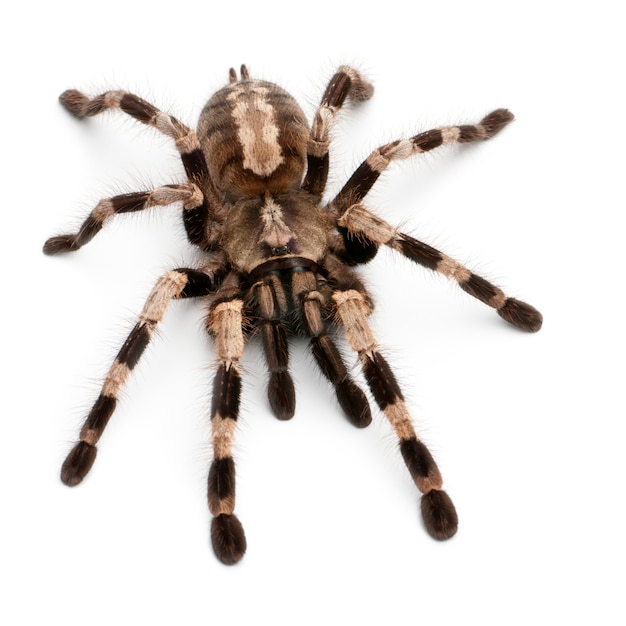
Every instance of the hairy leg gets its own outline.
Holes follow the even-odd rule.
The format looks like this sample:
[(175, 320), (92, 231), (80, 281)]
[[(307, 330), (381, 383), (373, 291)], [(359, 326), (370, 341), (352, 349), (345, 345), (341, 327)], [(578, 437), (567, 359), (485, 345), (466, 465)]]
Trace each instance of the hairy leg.
[(156, 327), (163, 317), (170, 301), (190, 297), (204, 296), (214, 289), (215, 283), (212, 275), (185, 267), (170, 271), (160, 278), (149, 296), (136, 324), (117, 355), (106, 377), (99, 396), (87, 417), (80, 432), (79, 441), (70, 452), (62, 466), (61, 479), (66, 485), (75, 486), (82, 481), (93, 465), (97, 452), (96, 446), (116, 406), (119, 392), (147, 346)]
[(395, 141), (380, 147), (372, 152), (368, 157), (357, 169), (332, 202), (331, 205), (341, 214), (351, 205), (356, 203), (363, 199), (380, 176), (393, 161), (405, 159), (417, 154), (423, 153), (448, 144), (457, 143), (465, 143), (489, 139), (495, 135), (514, 119), (512, 113), (505, 109), (497, 109), (486, 116), (476, 125), (451, 126), (434, 129), (420, 133), (408, 139)]
[(268, 384), (268, 398), (274, 414), (281, 420), (291, 419), (294, 415), (296, 402), (294, 385), (288, 370), (289, 348), (287, 335), (285, 327), (281, 320), (281, 316), (287, 309), (286, 297), (283, 286), (278, 276), (269, 275), (254, 286), (254, 297), (260, 318), (260, 327), (264, 351), (268, 368), (270, 372)]
[(128, 193), (101, 200), (86, 219), (76, 234), (55, 236), (48, 239), (45, 243), (43, 249), (45, 254), (52, 255), (77, 250), (92, 240), (101, 230), (106, 220), (116, 214), (134, 212), (158, 206), (164, 206), (182, 201), (184, 210), (193, 210), (203, 202), (202, 192), (194, 184), (185, 184), (183, 185), (166, 185), (150, 191)]
[(328, 334), (322, 314), (323, 308), (328, 302), (328, 294), (322, 293), (318, 288), (316, 276), (311, 272), (294, 272), (292, 276), (292, 290), (306, 328), (307, 332), (311, 338), (311, 349), (314, 357), (324, 376), (333, 384), (339, 404), (351, 423), (360, 428), (365, 427), (371, 423), (371, 413), (368, 401), (364, 393), (353, 380), (335, 343)]
[[(372, 152), (369, 156), (357, 169), (327, 208), (338, 218), (351, 206), (359, 202), (364, 198), (381, 175), (393, 161), (405, 159), (417, 154), (423, 153), (447, 144), (472, 142), (491, 138), (515, 118), (507, 109), (497, 109), (486, 116), (476, 125), (449, 126), (430, 130), (417, 134), (411, 138), (392, 142), (380, 147)], [(366, 263), (376, 255), (377, 245), (362, 234), (360, 238), (356, 238), (340, 225), (339, 229), (344, 241), (344, 247), (348, 257), (354, 263)]]
[(307, 171), (302, 188), (316, 195), (321, 195), (324, 191), (328, 175), (329, 164), (330, 130), (337, 114), (347, 99), (357, 103), (368, 100), (373, 95), (373, 86), (364, 80), (356, 70), (348, 66), (340, 66), (328, 84), (314, 118), (307, 151)]
[(355, 237), (365, 237), (378, 245), (386, 245), (413, 261), (454, 281), (466, 292), (496, 310), (502, 318), (513, 325), (526, 331), (535, 332), (541, 328), (543, 318), (540, 312), (525, 302), (506, 296), (501, 289), (476, 274), (458, 262), (430, 246), (408, 235), (399, 232), (389, 224), (358, 204), (350, 207), (339, 219), (339, 224)]
[(430, 535), (437, 539), (447, 539), (455, 534), (458, 526), (458, 517), (453, 504), (446, 492), (441, 489), (443, 480), (437, 465), (428, 449), (417, 436), (401, 391), (394, 375), (387, 362), (378, 350), (378, 346), (366, 319), (370, 311), (368, 301), (360, 291), (352, 289), (345, 291), (335, 291), (332, 296), (337, 312), (345, 331), (349, 343), (358, 354), (367, 383), (378, 405), (394, 429), (398, 437), (401, 454), (415, 484), (422, 494), (421, 507), (423, 520)]
[(213, 384), (211, 415), (213, 457), (208, 476), (208, 507), (214, 517), (211, 524), (211, 538), (214, 551), (219, 560), (226, 564), (234, 564), (242, 558), (247, 546), (244, 530), (234, 511), (235, 503), (235, 466), (232, 454), (232, 444), (239, 412), (241, 385), (240, 360), (243, 354), (244, 343), (243, 328), (244, 320), (243, 309), (244, 305), (235, 279), (231, 276), (226, 278), (211, 307), (206, 327), (213, 338), (216, 349), (218, 365)]

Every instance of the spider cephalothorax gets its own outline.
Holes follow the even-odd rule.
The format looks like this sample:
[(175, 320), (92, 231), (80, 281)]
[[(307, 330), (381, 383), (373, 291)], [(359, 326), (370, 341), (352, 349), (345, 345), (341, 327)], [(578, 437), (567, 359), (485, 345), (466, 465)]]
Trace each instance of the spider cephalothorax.
[(543, 320), (539, 312), (528, 304), (506, 296), (500, 289), (432, 247), (396, 230), (363, 206), (362, 201), (389, 163), (448, 144), (490, 139), (514, 118), (508, 110), (498, 108), (475, 125), (441, 127), (382, 146), (370, 154), (330, 202), (322, 202), (329, 168), (329, 131), (335, 116), (347, 100), (357, 102), (369, 99), (374, 89), (352, 67), (340, 66), (328, 85), (310, 128), (298, 103), (285, 91), (271, 83), (251, 79), (244, 65), (240, 77), (231, 69), (229, 84), (214, 95), (203, 109), (196, 132), (131, 93), (113, 90), (91, 99), (76, 90), (64, 91), (59, 100), (78, 119), (116, 108), (174, 139), (189, 181), (101, 200), (76, 234), (51, 237), (43, 247), (47, 255), (76, 250), (94, 237), (107, 219), (114, 214), (179, 203), (189, 241), (205, 253), (201, 267), (172, 269), (158, 280), (134, 327), (111, 366), (100, 393), (81, 430), (79, 439), (62, 466), (61, 478), (68, 485), (80, 484), (94, 463), (97, 444), (115, 408), (119, 391), (138, 361), (171, 300), (192, 297), (208, 301), (207, 329), (214, 341), (218, 364), (214, 379), (211, 418), (214, 456), (208, 475), (208, 500), (213, 519), (210, 533), (217, 557), (225, 563), (236, 563), (247, 549), (244, 531), (235, 513), (235, 468), (231, 451), (238, 413), (241, 386), (240, 361), (251, 327), (260, 334), (269, 372), (268, 399), (277, 418), (290, 419), (295, 413), (295, 391), (288, 369), (288, 334), (293, 326), (308, 334), (314, 359), (335, 390), (340, 405), (351, 423), (362, 428), (372, 421), (368, 399), (350, 375), (326, 321), (336, 319), (352, 349), (358, 354), (364, 377), (374, 399), (398, 436), (401, 454), (422, 497), (422, 515), (428, 532), (439, 540), (451, 537), (457, 530), (457, 512), (442, 486), (442, 478), (431, 454), (417, 436), (395, 376), (379, 350), (367, 320), (373, 306), (369, 294), (351, 267), (369, 261), (384, 244), (414, 261), (457, 282), (462, 289), (493, 308), (508, 322), (527, 331), (538, 331)]

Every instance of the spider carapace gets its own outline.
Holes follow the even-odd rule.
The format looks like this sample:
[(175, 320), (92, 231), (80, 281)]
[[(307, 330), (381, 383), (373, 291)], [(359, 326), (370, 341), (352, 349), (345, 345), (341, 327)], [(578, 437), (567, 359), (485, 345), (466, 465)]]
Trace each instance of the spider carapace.
[(329, 169), (330, 130), (337, 114), (346, 102), (358, 103), (370, 99), (374, 89), (355, 69), (341, 65), (329, 82), (311, 126), (294, 98), (273, 83), (251, 79), (245, 65), (238, 74), (231, 69), (229, 84), (214, 95), (203, 109), (196, 132), (137, 96), (124, 91), (108, 91), (92, 99), (75, 90), (64, 91), (59, 100), (78, 119), (116, 108), (171, 138), (179, 151), (188, 181), (100, 200), (76, 234), (51, 237), (44, 245), (44, 253), (53, 254), (77, 250), (93, 238), (112, 215), (172, 204), (180, 205), (188, 239), (204, 252), (200, 266), (182, 267), (167, 272), (157, 281), (136, 323), (112, 364), (98, 397), (62, 467), (61, 478), (68, 486), (80, 483), (94, 464), (97, 444), (115, 408), (120, 389), (139, 360), (171, 300), (193, 297), (207, 301), (206, 327), (214, 342), (218, 366), (213, 381), (211, 416), (213, 456), (208, 476), (208, 504), (212, 516), (211, 537), (216, 556), (225, 563), (236, 563), (246, 551), (245, 533), (235, 513), (235, 467), (231, 451), (239, 410), (241, 386), (240, 358), (250, 335), (259, 333), (269, 372), (268, 399), (277, 418), (290, 419), (295, 413), (295, 391), (288, 367), (288, 335), (296, 327), (309, 337), (313, 358), (334, 389), (343, 412), (356, 427), (366, 427), (372, 419), (368, 399), (352, 377), (334, 339), (335, 333), (342, 332), (357, 356), (372, 397), (397, 434), (401, 454), (421, 496), (421, 510), (426, 529), (435, 539), (447, 539), (456, 533), (458, 521), (451, 499), (442, 488), (442, 477), (431, 454), (418, 437), (393, 372), (382, 355), (368, 322), (373, 302), (353, 267), (371, 260), (380, 246), (387, 246), (415, 262), (458, 283), (462, 289), (494, 309), (506, 321), (526, 331), (539, 331), (543, 317), (530, 305), (505, 295), (500, 289), (441, 252), (391, 226), (365, 207), (362, 202), (382, 172), (393, 162), (448, 144), (490, 139), (514, 118), (508, 110), (496, 109), (474, 125), (446, 126), (380, 146), (366, 158), (332, 200), (322, 201)]

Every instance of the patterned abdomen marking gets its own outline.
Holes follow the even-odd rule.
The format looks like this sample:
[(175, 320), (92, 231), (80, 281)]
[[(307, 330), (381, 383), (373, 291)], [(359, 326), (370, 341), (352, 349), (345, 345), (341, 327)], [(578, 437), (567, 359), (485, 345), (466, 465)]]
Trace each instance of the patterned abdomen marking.
[(233, 104), (232, 116), (237, 128), (237, 136), (243, 151), (243, 167), (262, 177), (269, 176), (285, 161), (279, 141), (279, 129), (277, 125), (276, 112), (273, 106), (268, 101), (268, 87), (252, 87), (248, 89), (239, 84), (231, 92), (226, 98)]
[(231, 199), (279, 192), (299, 187), (305, 170), (309, 130), (305, 115), (295, 100), (286, 92), (272, 83), (254, 80), (245, 80), (230, 85), (217, 92), (209, 101), (202, 112), (198, 126), (198, 137), (207, 161), (211, 177), (219, 188)]

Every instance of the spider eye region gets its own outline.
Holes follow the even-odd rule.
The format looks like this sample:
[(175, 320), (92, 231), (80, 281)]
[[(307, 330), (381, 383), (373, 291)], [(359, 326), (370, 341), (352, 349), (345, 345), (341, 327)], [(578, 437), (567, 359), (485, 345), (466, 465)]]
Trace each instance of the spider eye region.
[(271, 251), (273, 256), (279, 256), (289, 254), (291, 250), (290, 246), (286, 245), (282, 245), (284, 246), (272, 247)]

